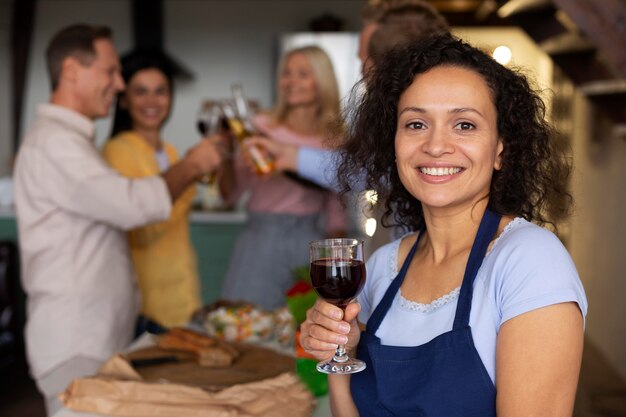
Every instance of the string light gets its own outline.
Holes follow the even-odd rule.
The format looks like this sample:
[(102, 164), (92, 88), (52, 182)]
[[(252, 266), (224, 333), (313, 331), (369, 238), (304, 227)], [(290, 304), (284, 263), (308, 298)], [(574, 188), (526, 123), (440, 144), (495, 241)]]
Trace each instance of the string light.
[(377, 226), (377, 223), (376, 219), (372, 218), (368, 218), (365, 222), (365, 232), (367, 236), (371, 237), (375, 234)]
[(502, 45), (495, 48), (492, 54), (492, 57), (499, 63), (503, 65), (507, 65), (510, 61), (512, 57), (512, 53), (510, 49), (506, 46)]
[(364, 192), (364, 197), (366, 201), (372, 205), (372, 206), (376, 204), (378, 199), (377, 193), (373, 190), (368, 190)]

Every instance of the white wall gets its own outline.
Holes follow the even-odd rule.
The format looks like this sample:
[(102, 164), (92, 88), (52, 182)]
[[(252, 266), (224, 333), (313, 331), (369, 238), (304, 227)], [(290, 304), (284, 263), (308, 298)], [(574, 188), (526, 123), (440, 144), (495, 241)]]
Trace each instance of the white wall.
[(578, 93), (574, 95), (573, 140), (575, 170), (572, 185), (576, 205), (571, 224), (569, 248), (584, 284), (589, 303), (586, 333), (595, 346), (604, 354), (612, 365), (626, 378), (626, 258), (625, 254), (626, 234), (626, 139), (615, 136), (603, 128), (602, 118), (592, 113), (588, 101)]
[(280, 38), (279, 43), (281, 53), (297, 48), (313, 45), (317, 45), (327, 53), (332, 63), (334, 72), (337, 80), (340, 96), (346, 104), (354, 85), (358, 82), (361, 77), (361, 71), (362, 65), (360, 59), (358, 59), (359, 37), (359, 32), (343, 33), (320, 33), (302, 32), (289, 34)]
[[(195, 117), (200, 103), (208, 97), (228, 97), (231, 82), (242, 82), (247, 95), (260, 101), (262, 106), (272, 106), (274, 95), (274, 70), (277, 59), (279, 34), (286, 32), (307, 31), (310, 20), (329, 11), (345, 20), (345, 30), (358, 31), (360, 26), (360, 12), (366, 0), (327, 0), (305, 1), (259, 0), (164, 0), (164, 38), (166, 50), (195, 73), (195, 78), (190, 81), (176, 81), (173, 113), (165, 128), (164, 137), (174, 143), (181, 153), (199, 139), (195, 127)], [(37, 10), (24, 113), (22, 125), (29, 125), (34, 118), (37, 103), (47, 101), (49, 94), (48, 80), (44, 65), (44, 50), (49, 39), (57, 30), (71, 23), (80, 22), (109, 25), (114, 31), (116, 44), (121, 55), (131, 49), (133, 41), (131, 31), (130, 0), (39, 0)], [(110, 118), (97, 122), (97, 141), (102, 144), (110, 132)]]
[[(50, 93), (50, 85), (45, 66), (45, 49), (52, 36), (60, 29), (70, 24), (83, 22), (92, 24), (109, 25), (114, 32), (116, 45), (121, 50), (126, 50), (131, 46), (130, 21), (130, 2), (119, 0), (84, 0), (80, 1), (66, 0), (38, 0), (36, 6), (34, 30), (27, 74), (27, 82), (25, 92), (25, 105), (22, 118), (22, 134), (26, 131), (27, 127), (34, 121), (37, 104), (48, 101)], [(97, 136), (100, 140), (105, 138), (109, 131), (109, 119), (98, 121), (96, 125)]]
[[(453, 29), (453, 33), (457, 36), (490, 54), (496, 47), (501, 45), (509, 47), (512, 53), (512, 58), (508, 66), (516, 68), (522, 71), (532, 81), (536, 83), (535, 87), (543, 91), (551, 87), (552, 73), (552, 61), (525, 32), (520, 29), (514, 27), (506, 28), (469, 28), (459, 27)], [(550, 99), (547, 95), (543, 98)]]

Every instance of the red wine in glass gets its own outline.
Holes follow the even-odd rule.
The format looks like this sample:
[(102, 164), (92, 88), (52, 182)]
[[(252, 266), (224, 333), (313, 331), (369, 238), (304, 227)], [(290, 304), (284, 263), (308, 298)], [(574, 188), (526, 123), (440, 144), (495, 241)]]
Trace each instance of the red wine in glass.
[(215, 102), (204, 104), (199, 110), (196, 125), (197, 129), (202, 136), (211, 136), (217, 133), (223, 125), (223, 116), (220, 105)]
[(358, 294), (365, 283), (365, 266), (362, 260), (322, 258), (311, 262), (310, 271), (312, 285), (317, 293), (325, 300), (344, 309)]
[(207, 135), (209, 131), (208, 123), (204, 120), (202, 119), (197, 121), (197, 129), (202, 136), (207, 136)]
[[(326, 239), (309, 242), (310, 257), (310, 275), (312, 286), (321, 298), (343, 309), (357, 296), (364, 286), (366, 279), (366, 273), (363, 254), (363, 242), (356, 239)], [(349, 357), (346, 353), (345, 346), (339, 344), (334, 355), (330, 360), (318, 363), (316, 367), (319, 372), (330, 374), (349, 374), (359, 372), (365, 369), (366, 365), (363, 361)]]

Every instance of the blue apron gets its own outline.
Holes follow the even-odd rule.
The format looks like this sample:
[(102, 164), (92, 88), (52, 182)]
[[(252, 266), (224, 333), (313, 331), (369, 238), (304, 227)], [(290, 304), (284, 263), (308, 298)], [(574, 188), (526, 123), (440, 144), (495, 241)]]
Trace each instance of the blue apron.
[(484, 214), (471, 250), (461, 287), (452, 330), (438, 336), (427, 343), (414, 347), (384, 346), (375, 334), (393, 301), (405, 277), (409, 264), (424, 233), (423, 229), (403, 264), (401, 269), (368, 321), (366, 329), (361, 335), (357, 357), (367, 363), (367, 369), (351, 376), (351, 392), (361, 417), (405, 416), (410, 417), (426, 416), (431, 417), (483, 417), (496, 416), (495, 403), (496, 394), (495, 387), (474, 346), (469, 320), (473, 290), (473, 282), (485, 256), (489, 244), (498, 228), (500, 216), (487, 209)]

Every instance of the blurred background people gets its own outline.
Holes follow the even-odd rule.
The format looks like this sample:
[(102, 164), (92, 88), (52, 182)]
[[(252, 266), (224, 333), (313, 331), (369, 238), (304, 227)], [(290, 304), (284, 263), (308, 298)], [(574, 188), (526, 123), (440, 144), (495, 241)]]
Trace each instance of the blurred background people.
[(377, 1), (371, 0), (363, 9), (361, 16), (363, 24), (359, 38), (359, 48), (358, 55), (362, 65), (362, 75), (366, 75), (369, 69), (382, 59), (382, 55), (399, 45), (431, 36), (450, 32), (447, 20), (429, 3), (422, 0), (381, 0)]
[(73, 24), (54, 35), (45, 52), (52, 90), (50, 101), (38, 107), (36, 120), (21, 142), (15, 168), (15, 191), (23, 287), (27, 295), (26, 350), (31, 373), (45, 399), (48, 415), (53, 415), (61, 405), (57, 396), (74, 378), (92, 374), (114, 353), (128, 346), (133, 337), (138, 297), (135, 278), (124, 231), (145, 224), (167, 219), (172, 210), (172, 202), (200, 177), (216, 168), (222, 158), (212, 140), (204, 140), (188, 152), (185, 157), (160, 175), (139, 179), (126, 178), (120, 175), (104, 161), (94, 143), (94, 119), (107, 116), (118, 92), (125, 88), (110, 28)]
[[(154, 223), (133, 229), (128, 232), (128, 240), (142, 298), (141, 313), (136, 332), (159, 330), (155, 324), (168, 327), (184, 325), (188, 322), (192, 313), (201, 306), (199, 281), (194, 248), (190, 240), (188, 215), (195, 195), (195, 187), (192, 183), (175, 202), (170, 215), (166, 221)], [(171, 110), (173, 91), (173, 82), (171, 70), (160, 52), (140, 49), (122, 57), (122, 75), (127, 89), (119, 94), (115, 112), (111, 137), (102, 150), (105, 160), (117, 171), (126, 177), (135, 178), (155, 176), (165, 171), (180, 159), (174, 146), (164, 140), (160, 134)]]
[[(421, 0), (383, 0), (379, 1), (370, 1), (364, 8), (361, 15), (363, 24), (359, 37), (358, 56), (362, 64), (362, 74), (365, 78), (382, 61), (384, 53), (409, 42), (416, 42), (435, 35), (449, 33), (450, 29), (444, 17), (430, 4)], [(304, 146), (285, 146), (264, 138), (255, 138), (252, 142), (264, 148), (274, 157), (277, 169), (281, 170), (297, 172), (300, 176), (332, 190), (337, 190), (337, 167), (338, 153), (332, 150), (315, 148)], [(358, 202), (365, 198), (353, 195), (358, 211), (366, 210), (363, 214), (369, 221), (376, 220), (375, 228), (365, 248), (368, 252), (389, 241), (391, 237), (397, 237), (403, 232), (402, 228), (385, 229), (379, 225), (392, 226), (394, 218), (383, 219), (381, 205), (367, 201)], [(355, 192), (362, 192), (370, 188), (362, 177), (353, 179)], [(349, 124), (352, 117), (353, 103), (347, 103), (346, 118)], [(366, 82), (360, 85), (366, 88)]]
[[(398, 46), (406, 43), (449, 32), (450, 29), (444, 17), (430, 4), (422, 0), (371, 0), (364, 8), (361, 15), (363, 24), (359, 37), (358, 56), (362, 64), (362, 73), (365, 77), (373, 66), (377, 65), (385, 53)], [(320, 149), (304, 146), (281, 146), (263, 138), (255, 138), (253, 143), (257, 143), (273, 155), (277, 169), (296, 172), (301, 176), (322, 186), (332, 189), (337, 187), (336, 174), (337, 156), (335, 152), (327, 149)], [(362, 184), (363, 191), (367, 185)]]
[[(225, 162), (220, 173), (220, 189), (225, 200), (232, 203), (238, 199), (246, 189), (250, 192), (247, 208), (249, 219), (235, 244), (223, 285), (222, 297), (233, 300), (243, 300), (257, 304), (265, 309), (272, 309), (285, 304), (285, 292), (293, 283), (292, 268), (308, 264), (307, 242), (326, 236), (336, 237), (345, 235), (347, 224), (346, 214), (337, 195), (327, 190), (301, 184), (283, 175), (274, 175), (263, 178), (255, 175), (245, 163), (241, 151), (232, 163)], [(330, 135), (330, 126), (337, 121), (340, 111), (339, 92), (332, 64), (327, 54), (316, 45), (291, 50), (282, 56), (277, 75), (277, 102), (273, 110), (255, 117), (254, 124), (259, 133), (275, 142), (279, 146), (293, 145), (323, 148)]]

